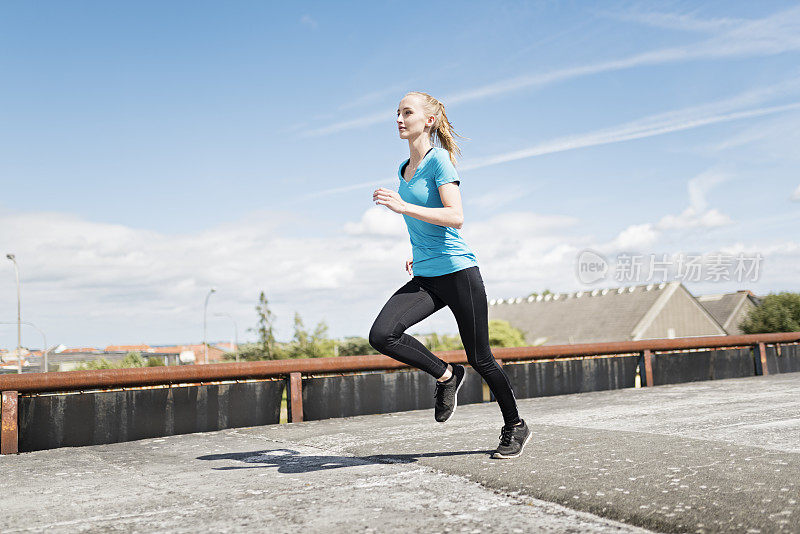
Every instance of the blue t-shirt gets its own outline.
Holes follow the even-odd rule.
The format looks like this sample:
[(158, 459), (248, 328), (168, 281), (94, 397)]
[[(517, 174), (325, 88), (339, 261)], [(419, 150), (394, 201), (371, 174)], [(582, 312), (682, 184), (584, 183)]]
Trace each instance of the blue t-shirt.
[[(407, 226), (412, 246), (413, 258), (412, 270), (415, 276), (439, 276), (477, 265), (477, 259), (461, 235), (459, 229), (432, 224), (407, 215), (403, 215)], [(439, 147), (433, 147), (422, 159), (413, 177), (407, 183), (402, 173), (409, 160), (403, 162), (398, 171), (400, 182), (398, 192), (403, 200), (409, 203), (432, 208), (444, 207), (439, 194), (438, 187), (449, 182), (460, 183), (460, 179), (450, 159), (448, 151)]]

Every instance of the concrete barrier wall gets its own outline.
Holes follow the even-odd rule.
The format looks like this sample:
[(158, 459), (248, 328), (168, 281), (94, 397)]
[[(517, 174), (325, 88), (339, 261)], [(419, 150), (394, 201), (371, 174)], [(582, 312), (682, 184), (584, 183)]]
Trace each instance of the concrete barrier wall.
[(509, 377), (516, 398), (527, 398), (623, 388), (635, 386), (636, 366), (640, 356), (633, 356), (608, 357), (553, 361), (544, 361), (524, 363), (505, 363), (503, 368)]
[(26, 395), (19, 398), (19, 450), (23, 452), (69, 446), (77, 446), (112, 443), (179, 434), (279, 423), (282, 392), (285, 382), (281, 380), (264, 380), (215, 385), (183, 386), (117, 391), (46, 395)]
[(775, 346), (766, 346), (767, 366), (768, 373), (772, 374), (792, 372), (800, 372), (800, 345), (794, 344), (779, 345), (780, 351), (776, 350)]
[(654, 385), (679, 383), (695, 381), (756, 376), (753, 348), (745, 348), (676, 353), (658, 353), (653, 356), (653, 371)]
[[(306, 378), (302, 379), (304, 420), (312, 420), (433, 408), (434, 404), (435, 379), (425, 372), (413, 370), (367, 373), (349, 375)], [(465, 382), (459, 391), (458, 404), (479, 403), (483, 401), (483, 390), (481, 377), (473, 370), (466, 366)]]
[[(67, 394), (26, 394), (19, 397), (19, 451), (26, 451), (127, 441), (162, 436), (279, 423), (284, 380), (255, 380), (228, 384), (163, 387)], [(312, 420), (433, 408), (435, 379), (417, 369), (302, 378), (304, 420)], [(645, 374), (642, 356), (633, 355), (503, 364), (517, 398), (525, 398), (634, 387), (637, 365), (644, 385)], [(654, 385), (751, 376), (759, 373), (758, 350), (747, 348), (653, 354), (652, 359)], [(774, 345), (766, 347), (767, 373), (800, 372), (800, 344), (782, 344), (779, 351)], [(467, 365), (466, 381), (459, 394), (459, 404), (483, 403), (483, 384), (479, 375)]]

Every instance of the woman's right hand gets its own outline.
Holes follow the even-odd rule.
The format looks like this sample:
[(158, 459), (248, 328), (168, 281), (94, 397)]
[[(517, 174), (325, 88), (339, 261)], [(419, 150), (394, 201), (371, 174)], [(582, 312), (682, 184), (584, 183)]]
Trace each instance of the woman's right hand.
[(408, 258), (410, 259), (406, 260), (405, 265), (406, 270), (410, 276), (413, 276), (412, 263), (413, 265), (413, 258)]

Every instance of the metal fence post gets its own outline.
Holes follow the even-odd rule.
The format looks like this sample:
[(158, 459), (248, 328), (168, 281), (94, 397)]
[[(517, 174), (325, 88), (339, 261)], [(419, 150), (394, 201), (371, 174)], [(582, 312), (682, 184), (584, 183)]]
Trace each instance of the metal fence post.
[(767, 366), (766, 353), (765, 342), (758, 342), (756, 355), (755, 362), (755, 367), (756, 375), (769, 375)]
[(644, 363), (645, 372), (645, 376), (644, 385), (649, 387), (654, 385), (653, 378), (652, 353), (650, 349), (645, 349), (642, 354)]
[(289, 374), (288, 384), (289, 386), (287, 400), (289, 414), (289, 422), (303, 422), (302, 387), (302, 374), (299, 372), (293, 372)]
[(2, 421), (0, 437), (0, 454), (18, 454), (18, 391), (2, 391)]

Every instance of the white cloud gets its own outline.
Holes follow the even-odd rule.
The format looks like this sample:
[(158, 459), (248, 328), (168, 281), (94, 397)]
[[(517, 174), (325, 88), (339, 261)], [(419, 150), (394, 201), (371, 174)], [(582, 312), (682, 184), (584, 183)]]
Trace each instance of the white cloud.
[[(571, 291), (585, 288), (574, 275), (578, 253), (587, 248), (599, 251), (613, 264), (617, 253), (645, 254), (643, 262), (652, 254), (665, 254), (674, 262), (677, 254), (689, 255), (736, 254), (740, 252), (751, 255), (759, 253), (763, 256), (762, 271), (758, 280), (686, 283), (695, 292), (724, 292), (747, 288), (762, 294), (777, 287), (788, 290), (800, 288), (797, 284), (793, 262), (800, 261), (800, 245), (792, 241), (767, 242), (761, 239), (742, 244), (735, 230), (719, 235), (711, 242), (705, 239), (705, 232), (674, 234), (675, 228), (663, 229), (653, 223), (631, 224), (610, 241), (598, 244), (577, 219), (520, 212), (513, 212), (475, 224), (472, 233), (463, 233), (478, 255), (489, 298), (504, 298), (524, 296), (535, 290), (547, 288), (557, 291)], [(614, 287), (627, 284), (616, 280), (612, 270), (605, 280), (599, 283), (599, 287)], [(704, 225), (715, 225), (713, 219), (720, 214), (711, 208), (702, 215)], [(666, 237), (677, 237), (681, 239), (667, 243)], [(670, 247), (658, 251), (658, 246)], [(633, 283), (646, 283), (642, 280)]]
[(705, 210), (707, 206), (706, 195), (711, 189), (729, 179), (730, 175), (713, 170), (709, 170), (694, 177), (689, 180), (687, 185), (689, 194), (690, 206), (695, 212), (701, 212)]
[(737, 241), (731, 244), (722, 246), (718, 249), (721, 254), (725, 254), (734, 255), (739, 254), (754, 255), (759, 253), (763, 255), (782, 254), (800, 252), (800, 244), (792, 241), (778, 242), (773, 241), (763, 243), (758, 245), (752, 244), (746, 244), (740, 241)]
[(699, 228), (710, 228), (728, 225), (733, 222), (729, 216), (721, 213), (716, 209), (708, 209), (707, 195), (716, 186), (730, 179), (730, 175), (715, 169), (710, 169), (690, 179), (687, 183), (689, 205), (680, 215), (664, 215), (656, 225), (658, 229), (665, 230)]
[(598, 250), (608, 254), (621, 251), (630, 252), (651, 249), (658, 241), (663, 241), (666, 234), (697, 228), (713, 228), (729, 225), (733, 223), (731, 218), (715, 209), (708, 209), (707, 195), (713, 188), (729, 179), (729, 175), (714, 169), (710, 169), (688, 180), (687, 185), (689, 204), (680, 214), (668, 214), (663, 216), (655, 223), (649, 222), (629, 225), (609, 242), (592, 245)]
[(677, 215), (669, 214), (662, 217), (656, 224), (656, 228), (663, 231), (670, 230), (682, 230), (696, 228), (710, 228), (728, 225), (734, 222), (728, 215), (721, 213), (716, 209), (708, 209), (707, 195), (713, 188), (729, 179), (731, 175), (712, 169), (691, 178), (687, 183), (689, 206)]
[[(334, 335), (367, 335), (372, 322), (387, 298), (409, 279), (403, 265), (412, 250), (402, 218), (377, 205), (365, 211), (359, 221), (346, 223), (341, 234), (319, 238), (317, 228), (303, 228), (303, 220), (288, 213), (261, 213), (199, 233), (174, 235), (91, 221), (60, 213), (0, 213), (0, 250), (17, 253), (22, 277), (23, 317), (43, 329), (53, 343), (103, 346), (114, 343), (183, 343), (201, 340), (203, 300), (210, 287), (218, 289), (209, 302), (209, 338), (216, 339), (230, 338), (230, 319), (214, 317), (217, 312), (230, 313), (239, 324), (241, 340), (254, 338), (243, 330), (255, 324), (254, 308), (259, 291), (264, 290), (277, 317), (278, 339), (290, 339), (294, 311), (300, 312), (307, 326), (326, 319)], [(496, 282), (493, 291), (526, 281), (539, 284), (558, 276), (575, 247), (568, 235), (578, 221), (571, 217), (525, 213), (505, 213), (487, 221), (469, 222), (463, 231), (478, 256), (482, 270)], [(11, 283), (0, 283), (0, 320), (14, 319), (15, 286)], [(456, 331), (452, 316), (441, 312), (417, 328)], [(0, 346), (13, 344), (12, 330), (0, 328)], [(0, 269), (7, 282), (14, 279), (9, 263)], [(37, 346), (39, 338), (23, 333), (25, 343)]]
[(800, 201), (800, 184), (795, 190), (792, 195), (791, 198), (792, 201)]
[(658, 229), (663, 230), (699, 228), (697, 227), (710, 228), (724, 226), (732, 223), (733, 221), (729, 216), (721, 213), (717, 209), (712, 209), (702, 212), (697, 212), (693, 207), (687, 207), (683, 212), (678, 215), (666, 215), (662, 217), (656, 225)]
[(557, 240), (561, 234), (576, 226), (580, 220), (572, 216), (538, 214), (530, 211), (516, 211), (499, 214), (480, 222), (466, 222), (462, 231), (466, 238), (482, 242), (487, 248), (502, 247), (508, 243), (519, 243), (526, 239), (532, 239)]
[[(642, 250), (651, 246), (656, 242), (659, 236), (659, 232), (655, 229), (651, 223), (630, 225), (617, 235), (610, 245), (613, 250), (636, 251)], [(604, 246), (601, 248), (607, 250), (610, 246)]]
[[(409, 248), (406, 237), (377, 246), (371, 236), (293, 237), (302, 232), (302, 221), (287, 213), (259, 214), (203, 232), (186, 235), (173, 235), (90, 221), (59, 213), (0, 214), (0, 249), (17, 254), (23, 283), (23, 316), (47, 332), (49, 339), (75, 344), (96, 343), (196, 341), (201, 337), (202, 301), (209, 287), (217, 287), (208, 312), (223, 311), (233, 314), (244, 328), (255, 323), (254, 303), (263, 288), (279, 316), (279, 334), (283, 340), (291, 336), (291, 320), (294, 310), (300, 311), (309, 322), (325, 319), (345, 334), (369, 331), (345, 320), (339, 310), (370, 306), (369, 297), (379, 299), (387, 284), (393, 285), (404, 276), (402, 267)], [(12, 284), (0, 284), (0, 302), (15, 301)], [(229, 324), (216, 320), (223, 336), (228, 337)], [(319, 233), (312, 228), (305, 229), (310, 236)], [(0, 316), (13, 315), (9, 307)]]
[(578, 227), (579, 219), (570, 216), (538, 214), (526, 211), (514, 211), (500, 214), (482, 221), (465, 223), (462, 234), (477, 256), (486, 284), (490, 280), (498, 292), (526, 281), (530, 284), (540, 285), (561, 277), (564, 263), (578, 248), (588, 243), (588, 236), (582, 236)]
[(743, 26), (749, 22), (743, 19), (723, 18), (705, 19), (699, 18), (691, 14), (679, 13), (627, 11), (623, 12), (600, 13), (619, 20), (633, 22), (653, 27), (683, 31), (716, 33), (721, 30)]
[[(203, 300), (210, 286), (218, 289), (209, 302), (209, 337), (213, 340), (230, 338), (230, 319), (213, 316), (219, 312), (231, 313), (239, 324), (240, 339), (252, 339), (254, 335), (243, 330), (255, 324), (254, 307), (259, 291), (264, 290), (278, 319), (278, 338), (289, 339), (294, 311), (300, 312), (307, 326), (325, 319), (334, 335), (366, 335), (376, 315), (389, 296), (409, 279), (402, 266), (410, 251), (407, 234), (381, 216), (378, 207), (370, 207), (358, 221), (346, 223), (347, 231), (323, 237), (316, 228), (303, 228), (303, 220), (287, 213), (259, 213), (203, 232), (173, 235), (90, 221), (59, 213), (0, 213), (0, 250), (17, 254), (22, 277), (23, 319), (36, 323), (53, 343), (102, 346), (113, 343), (183, 343), (201, 340)], [(563, 292), (581, 287), (574, 273), (576, 254), (587, 247), (608, 252), (652, 247), (667, 230), (650, 223), (631, 225), (603, 248), (595, 246), (591, 225), (572, 216), (523, 212), (505, 212), (483, 221), (469, 220), (461, 232), (477, 256), (489, 298), (519, 296), (544, 287)], [(800, 258), (798, 243), (766, 240), (743, 242), (732, 234), (714, 240), (715, 249), (758, 251), (765, 256), (763, 281), (751, 286), (762, 293), (771, 288), (797, 289), (796, 265)], [(0, 266), (0, 320), (14, 320), (15, 287), (10, 261)], [(409, 329), (413, 332), (437, 331), (455, 333), (458, 329), (449, 310), (444, 310)], [(680, 242), (680, 248), (696, 252), (706, 245), (699, 235), (689, 233)], [(0, 328), (0, 347), (15, 344), (14, 329)], [(38, 333), (23, 332), (23, 344), (38, 346)], [(697, 179), (695, 184), (708, 184), (715, 181)]]
[(344, 225), (345, 232), (351, 235), (403, 237), (407, 237), (407, 229), (403, 217), (383, 206), (373, 206), (364, 212), (359, 222), (349, 222)]

